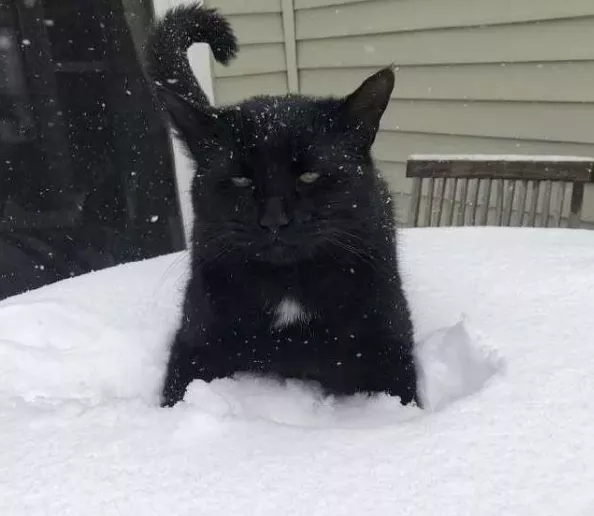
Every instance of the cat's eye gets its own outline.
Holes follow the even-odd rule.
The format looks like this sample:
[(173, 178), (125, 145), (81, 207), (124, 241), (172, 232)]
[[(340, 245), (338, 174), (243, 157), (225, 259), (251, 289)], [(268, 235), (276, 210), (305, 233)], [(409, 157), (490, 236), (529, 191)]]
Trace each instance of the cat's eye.
[(308, 173), (301, 174), (298, 179), (302, 182), (306, 184), (311, 184), (318, 180), (320, 176), (320, 174), (315, 172), (306, 172)]
[(247, 177), (232, 177), (231, 180), (232, 184), (237, 187), (244, 188), (249, 186), (252, 184), (252, 180)]

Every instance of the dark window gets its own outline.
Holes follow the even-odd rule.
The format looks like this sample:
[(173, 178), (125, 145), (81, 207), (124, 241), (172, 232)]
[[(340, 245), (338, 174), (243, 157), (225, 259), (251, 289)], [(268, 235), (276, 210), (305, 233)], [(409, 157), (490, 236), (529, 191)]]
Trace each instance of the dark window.
[(184, 244), (169, 137), (144, 76), (140, 52), (152, 15), (152, 3), (147, 0), (20, 0), (0, 4), (0, 298), (59, 279), (131, 260), (150, 257), (181, 249)]

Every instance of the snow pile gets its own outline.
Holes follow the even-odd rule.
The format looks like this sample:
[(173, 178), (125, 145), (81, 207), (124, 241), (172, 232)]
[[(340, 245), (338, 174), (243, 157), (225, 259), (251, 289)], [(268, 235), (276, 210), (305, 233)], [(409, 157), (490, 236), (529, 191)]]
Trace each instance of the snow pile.
[(176, 326), (187, 263), (184, 254), (132, 264), (70, 280), (0, 303), (0, 512), (1, 516), (132, 515), (367, 515), (413, 514), (417, 516), (594, 514), (594, 438), (594, 319), (591, 315), (594, 286), (594, 232), (561, 230), (465, 229), (418, 229), (405, 232), (401, 241), (406, 279), (420, 341), (417, 352), (421, 373), (420, 384), (428, 409), (405, 408), (384, 395), (369, 400), (359, 396), (342, 402), (323, 397), (310, 385), (253, 378), (192, 383), (185, 402), (168, 411), (156, 407), (169, 338)]
[(417, 367), (419, 371), (419, 389), (423, 403), (423, 407), (427, 410), (439, 410), (454, 401), (463, 397), (479, 391), (492, 376), (503, 369), (504, 363), (494, 351), (477, 347), (480, 338), (472, 336), (463, 320), (452, 327), (441, 329), (424, 338), (419, 339), (417, 346)]

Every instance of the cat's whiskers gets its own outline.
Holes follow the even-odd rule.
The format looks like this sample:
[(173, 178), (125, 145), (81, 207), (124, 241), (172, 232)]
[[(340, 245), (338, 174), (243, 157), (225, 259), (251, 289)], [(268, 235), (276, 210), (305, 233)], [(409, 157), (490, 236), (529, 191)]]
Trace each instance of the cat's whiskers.
[[(185, 259), (186, 261), (186, 256), (184, 252), (180, 252), (177, 257), (173, 260), (165, 270), (162, 275), (154, 290), (153, 294), (157, 294), (160, 290), (172, 271), (180, 266)], [(188, 272), (186, 268), (183, 268), (175, 281), (176, 284)]]
[(361, 239), (350, 233), (342, 231), (337, 231), (329, 233), (328, 238), (329, 242), (352, 255), (371, 266), (372, 268), (376, 269), (378, 265), (373, 255), (366, 250), (352, 244), (352, 240), (360, 241)]
[(234, 249), (234, 246), (230, 243), (226, 243), (217, 247), (215, 252), (206, 254), (201, 254), (199, 257), (199, 262), (203, 265), (215, 262), (220, 259), (227, 254), (231, 253)]

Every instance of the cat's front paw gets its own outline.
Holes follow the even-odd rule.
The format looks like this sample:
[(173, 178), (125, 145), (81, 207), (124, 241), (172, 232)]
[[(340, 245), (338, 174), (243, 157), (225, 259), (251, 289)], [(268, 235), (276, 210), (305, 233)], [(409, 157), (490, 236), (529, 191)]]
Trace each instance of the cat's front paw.
[(160, 407), (165, 408), (170, 408), (177, 404), (178, 402), (182, 401), (185, 393), (185, 389), (181, 392), (174, 390), (170, 388), (166, 385), (163, 391), (160, 404)]
[(172, 407), (179, 402), (183, 400), (187, 387), (191, 380), (190, 376), (185, 378), (182, 382), (179, 373), (174, 371), (173, 373), (170, 372), (166, 377), (161, 396), (160, 407)]

